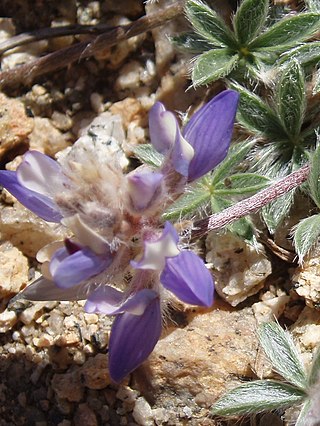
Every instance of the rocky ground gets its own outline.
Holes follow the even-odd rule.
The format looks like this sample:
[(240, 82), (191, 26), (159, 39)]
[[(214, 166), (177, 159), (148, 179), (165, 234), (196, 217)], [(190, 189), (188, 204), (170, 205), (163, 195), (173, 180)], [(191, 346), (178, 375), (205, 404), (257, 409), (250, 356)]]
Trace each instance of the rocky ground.
[[(206, 259), (216, 276), (218, 296), (213, 309), (201, 310), (184, 307), (171, 313), (167, 329), (147, 362), (118, 387), (110, 382), (106, 357), (111, 320), (108, 316), (84, 313), (82, 302), (10, 302), (12, 297), (40, 274), (35, 256), (40, 247), (62, 237), (63, 230), (36, 217), (4, 191), (1, 195), (0, 220), (1, 241), (0, 246), (0, 425), (72, 426), (121, 425), (204, 425), (235, 424), (210, 418), (210, 406), (222, 392), (252, 378), (268, 377), (272, 374), (259, 349), (256, 334), (257, 323), (277, 317), (290, 327), (307, 364), (320, 337), (319, 290), (318, 280), (319, 258), (315, 251), (300, 269), (280, 259), (267, 246), (260, 245), (258, 251), (227, 233), (210, 235), (201, 242)], [(147, 112), (158, 98), (170, 109), (185, 112), (188, 108), (192, 111), (220, 87), (191, 90), (188, 75), (189, 59), (175, 51), (167, 37), (187, 25), (183, 16), (161, 27), (129, 39), (58, 71), (39, 77), (31, 83), (5, 87), (0, 95), (0, 161), (3, 168), (14, 171), (26, 149), (36, 149), (54, 157), (86, 132), (92, 120), (98, 116), (102, 127), (106, 116), (117, 117), (118, 132), (124, 135), (124, 163), (131, 155), (130, 146), (148, 141)], [(2, 0), (0, 7), (0, 42), (20, 33), (45, 27), (73, 24), (126, 24), (145, 14), (158, 13), (170, 0), (145, 5), (140, 0), (60, 1)], [(38, 41), (6, 52), (1, 58), (2, 71), (80, 41), (89, 36), (70, 36)], [(258, 425), (282, 424), (280, 413), (261, 416), (250, 421)]]

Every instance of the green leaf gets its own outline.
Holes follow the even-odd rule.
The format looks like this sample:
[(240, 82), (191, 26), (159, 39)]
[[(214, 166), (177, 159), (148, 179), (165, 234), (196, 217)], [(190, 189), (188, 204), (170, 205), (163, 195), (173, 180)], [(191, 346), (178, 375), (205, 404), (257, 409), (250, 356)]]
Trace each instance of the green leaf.
[(304, 117), (306, 105), (306, 98), (304, 74), (299, 64), (295, 59), (287, 64), (282, 71), (276, 88), (277, 106), (280, 118), (287, 133), (292, 140), (296, 142), (298, 136), (299, 136)]
[(313, 95), (318, 94), (320, 91), (320, 70), (319, 68), (316, 72), (315, 78), (314, 85), (312, 92)]
[(301, 13), (287, 18), (285, 18), (271, 27), (252, 42), (249, 47), (254, 50), (259, 49), (279, 50), (279, 48), (284, 47), (296, 46), (301, 41), (305, 40), (317, 31), (320, 23), (320, 14), (316, 13)]
[(213, 44), (211, 44), (199, 35), (195, 33), (191, 32), (187, 32), (176, 36), (171, 37), (171, 41), (180, 49), (188, 52), (197, 54), (205, 52), (213, 48)]
[(310, 190), (310, 194), (313, 200), (319, 209), (320, 209), (320, 145), (319, 140), (315, 150), (311, 155), (310, 164), (310, 172), (308, 180), (308, 182)]
[(320, 1), (318, 0), (305, 0), (305, 2), (308, 8), (311, 12), (315, 12), (320, 13)]
[[(307, 425), (311, 426), (312, 423), (309, 423), (307, 419), (309, 411), (311, 407), (311, 402), (310, 400), (306, 400), (302, 407), (298, 417), (295, 423), (295, 426), (307, 426)], [(314, 426), (316, 426), (315, 423)]]
[(223, 195), (227, 196), (238, 195), (244, 195), (256, 192), (267, 187), (272, 181), (266, 177), (253, 173), (240, 173), (238, 174), (234, 174), (228, 177), (222, 182), (221, 182), (215, 186), (214, 191), (217, 195)]
[(188, 0), (186, 3), (185, 10), (188, 18), (196, 31), (203, 37), (212, 43), (221, 47), (228, 47), (235, 48), (236, 42), (232, 33), (223, 20), (217, 13), (208, 6), (199, 0)]
[(236, 36), (240, 44), (245, 45), (253, 39), (256, 35), (260, 33), (265, 23), (268, 12), (269, 0), (243, 0), (235, 15), (233, 20), (233, 24)]
[(219, 79), (227, 75), (237, 66), (238, 60), (238, 55), (232, 55), (228, 49), (217, 49), (204, 53), (197, 58), (194, 65), (192, 73), (192, 79), (194, 86), (198, 86), (203, 84), (207, 84), (211, 82)]
[(132, 150), (136, 157), (142, 162), (150, 165), (156, 167), (160, 167), (163, 161), (163, 155), (159, 153), (155, 150), (151, 144), (142, 144), (135, 146), (131, 147)]
[(299, 261), (302, 262), (305, 256), (316, 242), (320, 235), (320, 213), (306, 218), (302, 220), (295, 226), (294, 231), (294, 243), (296, 251), (299, 257)]
[(188, 188), (186, 193), (173, 203), (162, 216), (162, 220), (169, 220), (176, 219), (185, 218), (189, 216), (194, 216), (202, 207), (203, 209), (209, 204), (210, 198), (210, 191), (209, 187), (205, 185), (201, 182), (200, 182), (195, 186)]
[(306, 389), (307, 381), (305, 370), (300, 358), (300, 356), (289, 332), (284, 331), (278, 323), (274, 322), (268, 322), (260, 325), (258, 333), (260, 343), (266, 355), (270, 361), (275, 371), (276, 371), (290, 383), (302, 389)]
[(314, 353), (312, 362), (311, 369), (308, 376), (308, 382), (309, 386), (312, 386), (319, 382), (320, 364), (320, 346), (318, 346), (318, 347), (315, 353)]
[(214, 186), (220, 181), (224, 179), (229, 176), (233, 169), (243, 161), (246, 156), (250, 151), (257, 141), (253, 140), (250, 140), (248, 141), (242, 142), (232, 145), (226, 157), (214, 170), (211, 175), (211, 185)]
[(281, 65), (286, 62), (294, 59), (298, 61), (301, 66), (308, 66), (317, 64), (320, 60), (320, 42), (316, 41), (317, 42), (310, 42), (299, 46), (283, 53), (280, 57), (278, 64)]
[(255, 133), (259, 133), (265, 136), (278, 139), (284, 135), (286, 136), (283, 128), (275, 112), (259, 97), (242, 86), (236, 83), (233, 83), (229, 86), (240, 93), (240, 101), (238, 107), (237, 117), (240, 124), (249, 130)]
[(285, 383), (269, 380), (262, 380), (260, 381), (254, 381), (240, 386), (228, 392), (213, 405), (212, 410), (212, 414), (225, 416), (236, 415), (241, 415), (255, 413), (288, 407), (301, 402), (306, 396), (303, 391)]
[(290, 210), (294, 202), (294, 197), (295, 191), (293, 190), (283, 195), (274, 201), (262, 208), (261, 213), (270, 233), (274, 234), (276, 230), (284, 219), (284, 218), (288, 216)]

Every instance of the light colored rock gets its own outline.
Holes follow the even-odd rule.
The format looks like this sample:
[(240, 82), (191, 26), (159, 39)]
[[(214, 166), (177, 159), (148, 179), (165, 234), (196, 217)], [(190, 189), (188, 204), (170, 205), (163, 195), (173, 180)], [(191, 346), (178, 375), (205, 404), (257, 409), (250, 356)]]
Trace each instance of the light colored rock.
[(225, 305), (220, 305), (222, 309), (220, 309), (217, 301), (215, 310), (195, 316), (185, 328), (177, 328), (159, 341), (149, 359), (150, 360), (134, 373), (134, 378), (141, 384), (138, 388), (143, 395), (146, 389), (153, 389), (152, 394), (154, 399), (161, 398), (161, 406), (165, 406), (163, 399), (167, 395), (169, 405), (189, 406), (196, 403), (201, 406), (208, 407), (228, 388), (238, 385), (241, 377), (253, 377), (252, 367), (254, 362), (258, 345), (256, 334), (256, 323), (251, 309), (247, 308), (239, 311), (234, 311)]
[(42, 315), (44, 309), (52, 309), (59, 303), (55, 302), (35, 302), (37, 303), (33, 303), (30, 307), (26, 309), (20, 314), (19, 319), (26, 325), (30, 324)]
[(134, 98), (128, 97), (123, 100), (115, 103), (110, 107), (110, 112), (115, 115), (120, 115), (125, 129), (127, 129), (130, 123), (136, 123), (136, 125), (142, 125), (147, 124), (147, 113), (138, 100)]
[(144, 397), (140, 397), (136, 400), (135, 405), (133, 411), (133, 417), (134, 419), (139, 425), (144, 426), (152, 426), (154, 425), (153, 416), (152, 410), (150, 404), (146, 401)]
[(0, 333), (5, 333), (9, 330), (15, 325), (18, 320), (16, 313), (13, 311), (5, 310), (4, 312), (0, 313)]
[(60, 225), (47, 223), (25, 208), (18, 202), (16, 202), (13, 207), (5, 207), (0, 210), (0, 226), (1, 238), (10, 242), (22, 251), (26, 256), (35, 257), (37, 252), (46, 245), (54, 241), (61, 240), (66, 236), (64, 228)]
[(215, 278), (215, 287), (220, 296), (233, 306), (237, 305), (252, 295), (257, 293), (264, 285), (265, 279), (271, 272), (271, 263), (265, 256), (264, 248), (261, 244), (257, 244), (257, 248), (255, 248), (233, 234), (229, 232), (222, 234), (212, 233), (208, 235), (206, 242), (207, 250), (206, 260), (211, 264)]
[(320, 272), (320, 246), (316, 246), (305, 259), (302, 265), (295, 269), (292, 277), (292, 281), (294, 285), (295, 290), (299, 296), (304, 297), (307, 306), (314, 307), (320, 307), (320, 282), (319, 278)]
[(290, 300), (290, 296), (286, 295), (287, 294), (283, 294), (275, 297), (273, 296), (264, 300), (256, 303), (252, 305), (253, 311), (258, 323), (274, 321), (274, 318), (279, 318), (283, 313), (289, 300)]
[(34, 127), (32, 132), (30, 135), (30, 149), (36, 150), (44, 153), (47, 155), (54, 157), (56, 153), (64, 149), (70, 145), (70, 135), (61, 133), (61, 131), (56, 128), (48, 118), (36, 117), (34, 119)]
[(28, 282), (28, 270), (29, 270), (27, 258), (16, 248), (9, 243), (5, 243), (0, 245), (0, 298), (6, 297), (10, 295), (17, 294)]
[(302, 358), (306, 366), (309, 366), (311, 363), (313, 355), (319, 344), (320, 340), (320, 313), (316, 310), (309, 307), (305, 307), (301, 313), (297, 321), (291, 326), (290, 331), (302, 355)]
[(22, 151), (28, 149), (28, 138), (33, 128), (34, 123), (32, 118), (27, 117), (24, 106), (20, 101), (9, 98), (2, 93), (0, 93), (0, 160), (13, 154), (14, 151)]
[(106, 387), (110, 382), (110, 378), (108, 368), (108, 359), (106, 354), (97, 354), (94, 358), (89, 358), (87, 362), (81, 367), (80, 371), (81, 381), (84, 385), (90, 389), (102, 389)]

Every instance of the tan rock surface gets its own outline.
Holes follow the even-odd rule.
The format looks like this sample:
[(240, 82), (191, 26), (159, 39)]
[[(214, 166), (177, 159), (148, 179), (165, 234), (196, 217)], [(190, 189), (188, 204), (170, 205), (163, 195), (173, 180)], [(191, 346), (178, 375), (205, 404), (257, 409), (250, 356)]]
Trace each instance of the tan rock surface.
[(165, 395), (171, 395), (172, 403), (190, 403), (190, 399), (200, 406), (209, 407), (227, 387), (231, 388), (239, 384), (242, 377), (254, 377), (251, 367), (256, 355), (257, 343), (255, 332), (256, 323), (251, 308), (246, 308), (239, 311), (228, 309), (224, 307), (194, 317), (190, 323), (184, 328), (177, 328), (159, 341), (149, 360), (142, 369), (135, 374), (138, 382), (144, 374), (147, 384), (144, 388), (151, 389), (158, 403)]
[(28, 281), (28, 270), (29, 270), (27, 258), (21, 253), (21, 251), (14, 247), (9, 243), (5, 243), (0, 245), (0, 297), (6, 297), (18, 293), (22, 287), (26, 285)]

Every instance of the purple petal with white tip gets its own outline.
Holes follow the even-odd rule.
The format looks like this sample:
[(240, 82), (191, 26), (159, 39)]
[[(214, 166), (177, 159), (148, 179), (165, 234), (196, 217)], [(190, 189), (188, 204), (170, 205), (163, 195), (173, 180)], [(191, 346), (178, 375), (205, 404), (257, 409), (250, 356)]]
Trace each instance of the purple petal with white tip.
[(58, 249), (53, 256), (50, 263), (50, 272), (56, 285), (61, 288), (69, 288), (82, 282), (100, 273), (110, 265), (112, 261), (111, 255), (107, 255), (103, 256), (95, 254), (93, 251), (86, 247), (70, 255), (65, 248)]
[(190, 251), (182, 251), (178, 256), (166, 259), (166, 265), (160, 277), (162, 285), (176, 295), (182, 301), (189, 304), (210, 307), (213, 303), (213, 295), (214, 291), (213, 278), (202, 260), (194, 253)]
[(26, 188), (46, 196), (51, 197), (53, 187), (56, 190), (57, 181), (61, 179), (62, 174), (60, 165), (54, 160), (38, 151), (30, 151), (25, 154), (22, 162), (17, 169), (17, 176), (19, 183)]
[(54, 282), (43, 277), (41, 277), (29, 285), (20, 293), (15, 297), (15, 300), (22, 299), (30, 300), (35, 301), (68, 301), (83, 300), (87, 298), (90, 293), (96, 289), (99, 284), (95, 283), (90, 283), (85, 282), (73, 287), (67, 288), (59, 288)]
[(225, 157), (228, 151), (232, 136), (233, 128), (239, 97), (237, 92), (230, 90), (225, 90), (214, 98), (193, 115), (183, 130), (183, 135), (194, 149), (195, 155), (191, 161), (189, 169), (188, 180), (192, 181), (202, 176), (216, 167)]
[(12, 171), (6, 171), (2, 170), (0, 173), (0, 185), (7, 189), (18, 201), (31, 211), (41, 218), (49, 222), (60, 222), (62, 216), (59, 211), (56, 205), (51, 198), (26, 188), (19, 183), (16, 172)]
[(173, 146), (175, 142), (176, 137), (176, 133), (178, 126), (177, 121), (173, 113), (166, 111), (164, 105), (160, 102), (156, 102), (149, 112), (149, 125), (150, 139), (153, 146), (159, 153), (166, 154)]
[(131, 266), (136, 269), (162, 270), (165, 265), (166, 258), (169, 257), (177, 256), (180, 252), (177, 245), (179, 238), (178, 234), (174, 227), (171, 223), (167, 221), (161, 236), (153, 241), (145, 241), (144, 246), (144, 254), (142, 258), (139, 262), (131, 261)]
[(175, 143), (172, 151), (169, 157), (175, 170), (183, 176), (187, 177), (189, 174), (189, 169), (190, 163), (194, 155), (194, 150), (192, 146), (184, 139), (177, 124), (177, 129)]
[(131, 174), (127, 176), (129, 192), (133, 207), (138, 211), (141, 211), (147, 208), (152, 204), (152, 200), (156, 198), (156, 197), (159, 192), (164, 176), (160, 173), (149, 171), (142, 170)]
[(158, 294), (151, 290), (147, 290), (153, 295), (150, 297), (145, 293), (146, 306), (142, 315), (136, 315), (126, 312), (117, 316), (112, 326), (109, 344), (109, 369), (111, 378), (114, 382), (118, 383), (131, 372), (136, 369), (139, 365), (145, 361), (152, 351), (160, 337), (162, 328), (160, 302)]

